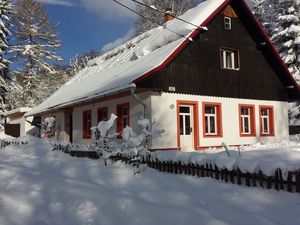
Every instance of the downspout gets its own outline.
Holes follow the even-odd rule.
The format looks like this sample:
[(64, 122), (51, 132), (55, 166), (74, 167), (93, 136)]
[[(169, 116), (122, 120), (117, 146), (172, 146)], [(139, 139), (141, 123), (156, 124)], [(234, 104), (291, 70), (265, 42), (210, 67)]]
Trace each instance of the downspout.
[(143, 117), (146, 118), (146, 110), (147, 106), (146, 103), (145, 103), (135, 94), (136, 88), (137, 87), (131, 87), (130, 89), (132, 97), (136, 99), (137, 101), (143, 105)]

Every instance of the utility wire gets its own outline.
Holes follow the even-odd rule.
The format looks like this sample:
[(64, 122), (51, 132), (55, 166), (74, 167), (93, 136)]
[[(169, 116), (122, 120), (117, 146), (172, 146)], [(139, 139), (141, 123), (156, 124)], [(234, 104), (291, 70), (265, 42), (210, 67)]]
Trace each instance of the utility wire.
[[(152, 7), (144, 3), (140, 2), (136, 0), (130, 0), (140, 5), (145, 6), (145, 7), (155, 11), (159, 12), (163, 14), (167, 13), (166, 12), (158, 9), (156, 7)], [(197, 28), (198, 28), (202, 29), (207, 30), (207, 27), (205, 27), (199, 26), (190, 22), (179, 17), (171, 15), (173, 16), (171, 17), (173, 17), (178, 20), (193, 26)]]
[[(136, 11), (127, 6), (120, 2), (116, 0), (111, 0), (118, 4), (134, 13), (151, 22), (157, 25), (157, 26), (161, 26), (161, 25), (147, 17)], [(164, 27), (165, 29), (182, 37), (182, 38), (189, 39), (191, 41), (193, 41), (193, 39), (189, 37), (183, 36), (185, 35), (180, 34), (177, 32), (170, 29), (166, 27)]]

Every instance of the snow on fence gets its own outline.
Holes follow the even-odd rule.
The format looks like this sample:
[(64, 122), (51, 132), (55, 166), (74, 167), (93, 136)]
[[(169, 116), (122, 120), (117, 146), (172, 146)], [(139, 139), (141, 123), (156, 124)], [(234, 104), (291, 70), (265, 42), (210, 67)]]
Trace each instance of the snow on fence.
[[(249, 187), (259, 187), (269, 189), (282, 190), (290, 192), (295, 192), (300, 193), (300, 170), (287, 172), (287, 174), (280, 169), (276, 169), (275, 174), (270, 176), (265, 175), (260, 169), (257, 173), (252, 173), (248, 172), (244, 173), (238, 168), (230, 170), (226, 169), (228, 168), (221, 169), (217, 166), (211, 163), (207, 163), (203, 165), (199, 165), (191, 163), (185, 164), (180, 162), (168, 161), (163, 161), (149, 157), (145, 158), (140, 163), (145, 164), (149, 167), (157, 170), (163, 172), (201, 177), (208, 177), (219, 180), (229, 183), (241, 185), (245, 185)], [(111, 160), (116, 161), (120, 160), (130, 164), (131, 158), (121, 155), (111, 156)]]
[(24, 145), (29, 143), (24, 141), (10, 140), (0, 140), (0, 149), (1, 149), (13, 144), (16, 145)]

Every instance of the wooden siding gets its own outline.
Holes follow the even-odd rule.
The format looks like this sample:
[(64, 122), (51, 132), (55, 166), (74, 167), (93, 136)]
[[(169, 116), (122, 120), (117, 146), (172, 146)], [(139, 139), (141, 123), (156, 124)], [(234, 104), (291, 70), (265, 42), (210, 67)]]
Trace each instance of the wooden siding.
[[(279, 79), (281, 71), (274, 64), (266, 52), (262, 52), (258, 47), (254, 39), (255, 34), (255, 30), (252, 25), (250, 29), (247, 25), (247, 21), (239, 18), (232, 18), (232, 30), (228, 30), (224, 29), (224, 15), (218, 14), (208, 26), (208, 31), (205, 32), (187, 46), (177, 58), (162, 71), (146, 78), (136, 85), (141, 88), (150, 88), (159, 89), (165, 92), (170, 92), (168, 87), (175, 87), (175, 92), (178, 93), (226, 97), (253, 99), (273, 100), (288, 101), (288, 93), (283, 81)], [(220, 47), (227, 47), (239, 50), (240, 60), (240, 70), (221, 69)], [(239, 14), (239, 9), (235, 11)], [(256, 41), (260, 41), (258, 37)]]

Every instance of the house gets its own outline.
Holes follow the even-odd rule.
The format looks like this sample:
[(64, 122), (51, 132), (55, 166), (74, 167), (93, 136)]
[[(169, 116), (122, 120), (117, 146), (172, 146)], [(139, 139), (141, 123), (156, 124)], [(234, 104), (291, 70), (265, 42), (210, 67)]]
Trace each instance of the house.
[(32, 116), (25, 118), (24, 115), (31, 110), (31, 108), (25, 107), (21, 108), (19, 108), (6, 112), (2, 113), (2, 116), (5, 118), (4, 129), (5, 134), (8, 135), (15, 137), (22, 137), (27, 135), (28, 134), (33, 134), (35, 130), (36, 132), (36, 128), (33, 124), (32, 126), (33, 117), (34, 116)]
[(105, 120), (114, 112), (118, 117), (114, 130), (120, 133), (127, 124), (138, 132), (137, 120), (143, 115), (151, 120), (153, 129), (164, 128), (165, 132), (163, 136), (152, 141), (152, 150), (199, 150), (215, 146), (221, 146), (223, 142), (229, 145), (245, 145), (260, 142), (271, 142), (288, 139), (288, 102), (299, 99), (299, 88), (272, 44), (244, 0), (206, 0), (177, 19), (169, 20), (164, 26), (156, 28), (140, 35), (88, 63), (88, 67), (84, 69), (40, 105), (25, 115), (40, 115), (44, 118), (50, 116), (56, 117), (56, 128), (59, 139), (79, 143), (88, 144), (92, 142), (90, 128), (100, 121)]

